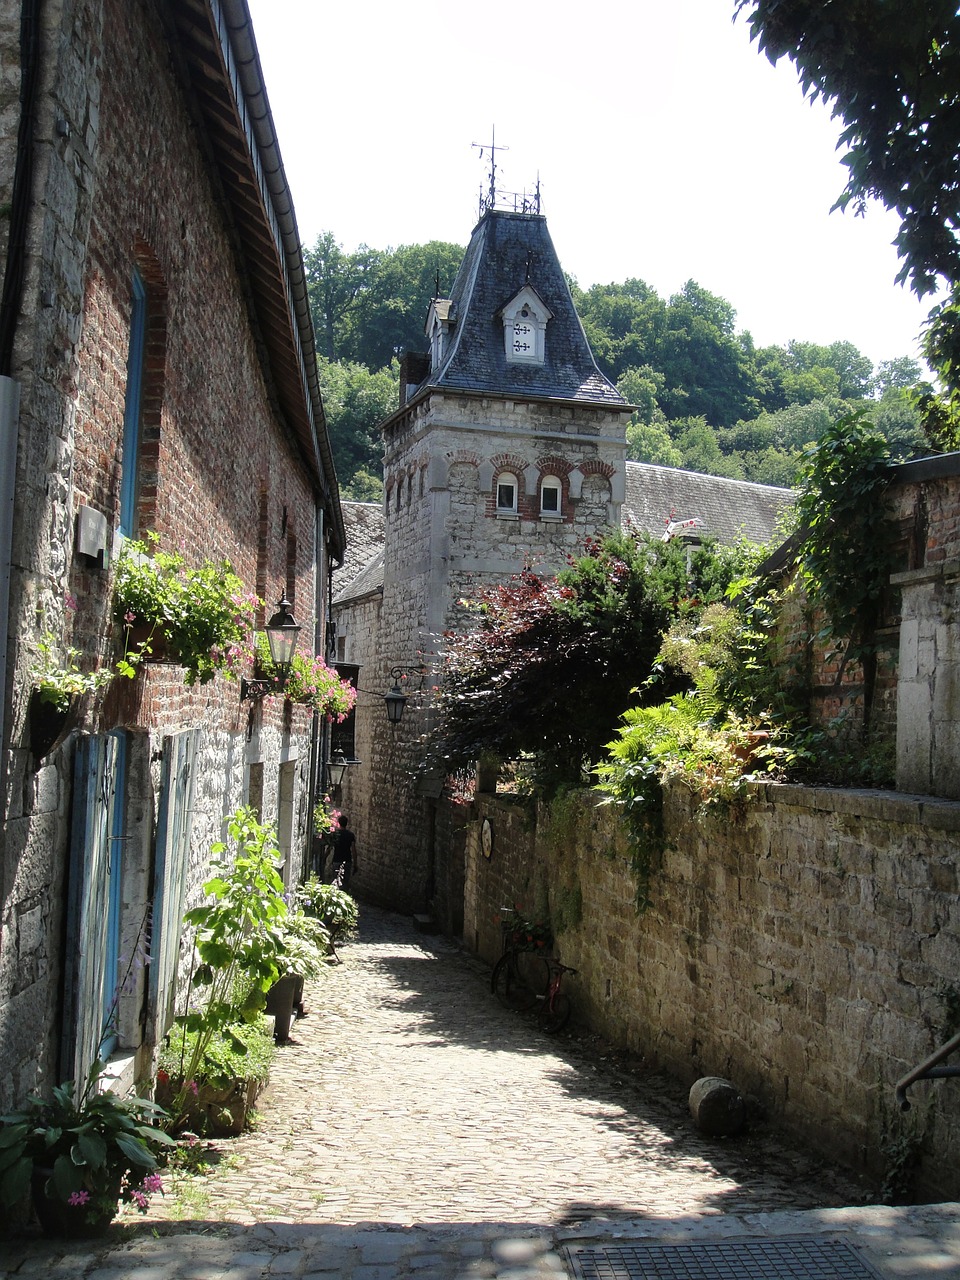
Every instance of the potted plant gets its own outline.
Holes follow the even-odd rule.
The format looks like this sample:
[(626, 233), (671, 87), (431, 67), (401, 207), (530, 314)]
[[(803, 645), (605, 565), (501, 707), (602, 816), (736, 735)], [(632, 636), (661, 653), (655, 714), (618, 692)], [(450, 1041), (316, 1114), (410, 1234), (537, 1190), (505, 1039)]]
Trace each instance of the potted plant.
[(50, 754), (79, 722), (84, 697), (108, 684), (116, 673), (106, 668), (83, 673), (79, 666), (80, 650), (67, 647), (63, 662), (59, 660), (55, 637), (48, 632), (35, 645), (37, 658), (31, 670), (30, 733), (31, 750), (38, 759)]
[[(208, 1039), (201, 1055), (194, 1055), (197, 1032), (188, 1032), (178, 1026), (171, 1031), (161, 1051), (158, 1064), (156, 1096), (160, 1103), (172, 1102), (187, 1083), (179, 1120), (193, 1132), (215, 1136), (237, 1135), (244, 1129), (250, 1110), (267, 1081), (275, 1049), (273, 1037), (263, 1016), (259, 1015), (250, 1023), (238, 1022), (221, 1029)], [(196, 1075), (186, 1080), (184, 1072), (188, 1063), (193, 1065)]]
[(99, 1087), (104, 1062), (95, 1061), (78, 1097), (73, 1081), (54, 1087), (49, 1098), (34, 1094), (23, 1109), (0, 1117), (0, 1205), (10, 1210), (29, 1190), (39, 1222), (48, 1234), (83, 1236), (101, 1233), (110, 1224), (122, 1202), (134, 1204), (139, 1211), (146, 1211), (151, 1193), (163, 1189), (157, 1172), (157, 1153), (173, 1143), (161, 1126), (167, 1117), (163, 1109), (149, 1099), (122, 1096)]
[(178, 1088), (170, 1103), (174, 1128), (186, 1121), (189, 1099), (211, 1042), (227, 1028), (240, 1023), (254, 1023), (265, 1007), (266, 993), (281, 974), (284, 943), (283, 921), (289, 911), (279, 870), (282, 858), (273, 827), (260, 823), (251, 807), (240, 807), (227, 822), (228, 840), (212, 844), (214, 876), (203, 885), (208, 901), (185, 914), (185, 923), (196, 927), (195, 948), (196, 962), (190, 984), (198, 999), (176, 1018), (178, 1025), (192, 1037)]
[(117, 666), (120, 673), (132, 678), (141, 662), (165, 655), (186, 667), (185, 683), (205, 683), (218, 673), (235, 679), (250, 648), (254, 614), (261, 601), (247, 592), (228, 559), (215, 562), (206, 559), (199, 567), (189, 568), (180, 554), (160, 550), (158, 535), (150, 533), (145, 541), (126, 541), (118, 558), (114, 591), (114, 618), (124, 629), (124, 653)]
[(283, 947), (280, 959), (282, 974), (267, 993), (266, 1012), (275, 1016), (275, 1039), (280, 1043), (287, 1041), (293, 1013), (300, 1017), (304, 1017), (303, 992), (305, 980), (318, 978), (323, 971), (325, 959), (331, 952), (330, 936), (322, 921), (304, 912), (298, 893), (282, 924)]
[(332, 884), (326, 884), (318, 876), (312, 876), (298, 889), (298, 897), (303, 909), (308, 915), (316, 917), (323, 926), (329, 940), (329, 954), (334, 963), (340, 962), (336, 952), (336, 945), (356, 930), (359, 916), (357, 903), (349, 893)]

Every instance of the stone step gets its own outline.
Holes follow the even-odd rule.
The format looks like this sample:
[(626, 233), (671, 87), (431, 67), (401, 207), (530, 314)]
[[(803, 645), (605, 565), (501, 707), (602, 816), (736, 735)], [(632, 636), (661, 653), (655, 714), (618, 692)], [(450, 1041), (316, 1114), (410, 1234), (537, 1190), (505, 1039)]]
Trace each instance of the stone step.
[(413, 913), (413, 920), (416, 927), (419, 932), (427, 934), (435, 934), (439, 932), (439, 926), (435, 919), (428, 913)]

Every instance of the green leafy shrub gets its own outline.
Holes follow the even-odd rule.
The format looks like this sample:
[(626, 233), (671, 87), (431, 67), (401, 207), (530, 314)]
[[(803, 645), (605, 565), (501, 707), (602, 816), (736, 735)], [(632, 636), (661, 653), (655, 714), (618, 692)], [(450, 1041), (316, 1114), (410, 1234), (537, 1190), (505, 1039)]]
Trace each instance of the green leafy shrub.
[(221, 1089), (238, 1080), (253, 1080), (266, 1083), (277, 1047), (262, 1015), (251, 1022), (227, 1025), (198, 1045), (199, 1031), (188, 1032), (181, 1025), (172, 1028), (159, 1055), (158, 1066), (158, 1082), (162, 1084), (172, 1079), (183, 1080), (187, 1065), (193, 1065), (195, 1074), (186, 1077), (199, 1085), (208, 1084)]
[(315, 875), (298, 888), (298, 900), (307, 914), (316, 918), (328, 933), (331, 942), (335, 945), (355, 932), (358, 924), (359, 914), (357, 903), (349, 893), (331, 884), (324, 883)]
[[(161, 640), (169, 655), (186, 667), (186, 684), (205, 683), (219, 672), (232, 679), (238, 675), (250, 651), (254, 614), (261, 601), (244, 589), (229, 560), (207, 561), (197, 568), (188, 568), (180, 554), (160, 550), (158, 535), (150, 534), (147, 541), (126, 541), (118, 558), (114, 591), (114, 617), (124, 629), (126, 638), (124, 657), (116, 664), (120, 673), (132, 678), (139, 663), (150, 657)], [(146, 636), (135, 641), (133, 628), (146, 628)]]

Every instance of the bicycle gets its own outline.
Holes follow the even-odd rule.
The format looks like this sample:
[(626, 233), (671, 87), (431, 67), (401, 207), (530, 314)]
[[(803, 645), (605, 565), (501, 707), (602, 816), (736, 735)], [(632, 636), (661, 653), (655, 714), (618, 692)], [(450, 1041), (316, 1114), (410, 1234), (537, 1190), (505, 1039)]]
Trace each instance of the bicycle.
[[(557, 959), (531, 949), (531, 940), (540, 926), (529, 926), (514, 908), (503, 908), (503, 912), (509, 912), (513, 918), (501, 919), (503, 938), (503, 951), (491, 974), (491, 989), (505, 1007), (522, 1012), (536, 1008), (541, 1028), (550, 1035), (558, 1032), (569, 1020), (571, 1009), (569, 997), (560, 989), (565, 974), (575, 974), (577, 970), (563, 964)], [(547, 940), (544, 934), (543, 946)]]
[(501, 911), (502, 952), (491, 973), (491, 990), (505, 1007), (518, 1011), (530, 1010), (546, 992), (549, 984), (550, 974), (545, 956), (536, 949), (537, 945), (546, 946), (550, 940), (546, 926), (529, 924), (516, 908), (504, 907)]
[(571, 1003), (566, 993), (560, 990), (564, 975), (578, 973), (576, 969), (565, 965), (555, 958), (550, 958), (545, 961), (550, 971), (549, 979), (545, 994), (536, 998), (539, 1003), (538, 1018), (542, 1030), (550, 1034), (555, 1034), (565, 1026), (571, 1015)]

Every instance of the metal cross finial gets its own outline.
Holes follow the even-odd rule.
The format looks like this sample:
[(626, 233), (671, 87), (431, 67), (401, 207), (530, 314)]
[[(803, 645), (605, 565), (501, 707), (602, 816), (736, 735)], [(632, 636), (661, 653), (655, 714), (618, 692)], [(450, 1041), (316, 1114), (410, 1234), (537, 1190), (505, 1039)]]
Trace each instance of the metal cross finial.
[[(494, 208), (496, 201), (496, 175), (497, 171), (496, 160), (496, 152), (510, 149), (504, 145), (498, 146), (495, 142), (495, 126), (491, 127), (491, 141), (490, 145), (473, 143), (472, 147), (479, 149), (481, 161), (485, 151), (489, 152), (490, 162), (490, 175), (487, 208)], [(481, 213), (483, 210), (483, 202), (481, 198)]]

